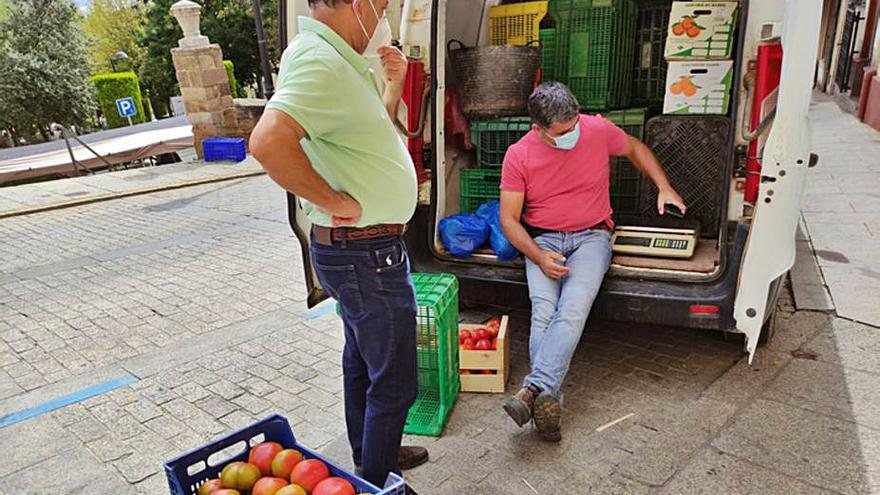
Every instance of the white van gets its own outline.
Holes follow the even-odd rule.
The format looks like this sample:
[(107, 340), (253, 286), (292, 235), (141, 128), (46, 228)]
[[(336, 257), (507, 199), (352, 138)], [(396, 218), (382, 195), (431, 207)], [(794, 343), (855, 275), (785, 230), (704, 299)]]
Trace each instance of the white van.
[[(727, 119), (730, 130), (720, 149), (722, 167), (714, 208), (718, 215), (717, 230), (703, 231), (699, 240), (700, 258), (676, 263), (649, 257), (616, 255), (591, 314), (604, 319), (716, 330), (744, 334), (747, 351), (753, 355), (759, 341), (770, 337), (776, 301), (784, 277), (793, 264), (801, 201), (808, 169), (817, 162), (811, 152), (807, 115), (811, 99), (822, 6), (822, 0), (740, 0), (736, 33), (733, 86)], [(419, 205), (406, 237), (414, 272), (453, 272), (460, 280), (462, 302), (510, 305), (529, 304), (522, 261), (501, 262), (489, 252), (458, 259), (446, 253), (438, 233), (438, 220), (459, 210), (455, 176), (461, 167), (470, 167), (474, 154), (449, 143), (444, 126), (447, 92), (452, 84), (446, 50), (449, 40), (462, 40), (467, 44), (487, 44), (489, 9), (498, 0), (404, 0), (399, 11), (389, 6), (389, 19), (404, 52), (426, 72), (429, 87), (423, 137), (425, 165), (431, 178), (422, 184)], [(778, 90), (762, 102), (768, 126), (760, 137), (752, 117), (755, 63), (761, 44), (781, 44), (783, 54)], [(311, 267), (308, 245), (310, 224), (292, 195), (289, 199), (289, 221), (302, 245), (310, 307), (326, 298)], [(289, 42), (295, 35), (297, 15), (309, 15), (306, 0), (281, 0), (282, 38)], [(744, 199), (748, 175), (758, 178), (758, 195), (752, 205)], [(748, 157), (750, 139), (760, 143), (755, 156)], [(750, 157), (763, 165), (759, 172), (745, 165)], [(653, 48), (643, 46), (646, 54)]]

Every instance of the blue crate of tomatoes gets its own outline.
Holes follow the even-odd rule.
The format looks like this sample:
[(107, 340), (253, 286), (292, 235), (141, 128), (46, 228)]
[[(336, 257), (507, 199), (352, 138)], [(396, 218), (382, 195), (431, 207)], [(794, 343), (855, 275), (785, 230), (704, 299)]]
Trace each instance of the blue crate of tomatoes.
[(345, 470), (319, 454), (297, 443), (288, 421), (281, 415), (272, 415), (254, 424), (164, 463), (171, 495), (350, 495), (361, 494), (384, 495), (405, 495), (404, 479), (391, 473), (384, 488), (380, 488), (358, 476)]

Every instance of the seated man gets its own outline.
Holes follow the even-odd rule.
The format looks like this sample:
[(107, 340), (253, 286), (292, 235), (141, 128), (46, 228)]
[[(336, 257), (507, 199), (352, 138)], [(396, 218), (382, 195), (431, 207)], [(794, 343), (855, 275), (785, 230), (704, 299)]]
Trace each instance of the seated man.
[(662, 215), (667, 203), (686, 211), (682, 199), (672, 187), (658, 161), (646, 145), (600, 116), (580, 115), (577, 99), (564, 84), (552, 82), (540, 85), (529, 98), (529, 112), (533, 123), (531, 131), (508, 150), (503, 163), (501, 186), (501, 224), (509, 241), (526, 256), (526, 272), (532, 306), (530, 345), (531, 372), (526, 377), (522, 388), (503, 405), (505, 410), (520, 427), (533, 420), (541, 439), (558, 442), (561, 438), (561, 387), (591, 308), (612, 257), (610, 241), (613, 227), (609, 188), (610, 178), (609, 156), (625, 156), (659, 188), (657, 208)]

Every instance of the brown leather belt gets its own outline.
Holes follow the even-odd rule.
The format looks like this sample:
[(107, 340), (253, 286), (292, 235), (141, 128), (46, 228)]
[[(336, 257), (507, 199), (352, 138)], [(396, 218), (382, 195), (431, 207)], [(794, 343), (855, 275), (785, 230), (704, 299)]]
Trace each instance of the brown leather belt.
[(405, 234), (407, 230), (407, 225), (403, 224), (380, 224), (359, 228), (345, 227), (335, 228), (313, 225), (312, 229), (316, 242), (323, 245), (332, 245), (333, 241), (352, 240), (363, 240), (394, 236), (401, 236)]

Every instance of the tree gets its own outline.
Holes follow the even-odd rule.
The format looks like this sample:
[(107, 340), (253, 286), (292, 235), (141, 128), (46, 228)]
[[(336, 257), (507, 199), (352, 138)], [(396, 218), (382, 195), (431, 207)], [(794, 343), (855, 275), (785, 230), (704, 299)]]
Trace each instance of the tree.
[(137, 42), (143, 33), (146, 20), (144, 9), (141, 3), (121, 0), (93, 0), (84, 23), (84, 30), (91, 40), (91, 51), (92, 73), (94, 74), (113, 71), (110, 61), (112, 55), (119, 51), (125, 52), (129, 57), (129, 67), (124, 68), (133, 70), (140, 78), (144, 74), (140, 71), (147, 51)]
[[(235, 76), (241, 86), (253, 85), (260, 70), (260, 65), (251, 0), (205, 0), (201, 2), (201, 30), (212, 42), (220, 45), (223, 52), (223, 57), (233, 62)], [(178, 93), (170, 50), (175, 47), (182, 33), (176, 21), (170, 13), (170, 8), (176, 0), (152, 0), (147, 13), (147, 23), (140, 43), (146, 47), (147, 53), (143, 66), (141, 80), (143, 86), (150, 88), (154, 97), (154, 110), (161, 114), (160, 107), (167, 110), (169, 98)], [(278, 0), (268, 0), (263, 2), (262, 8), (269, 46), (270, 59), (276, 65), (280, 55), (277, 43)]]
[(69, 125), (81, 125), (95, 113), (94, 88), (89, 78), (88, 45), (81, 27), (82, 18), (76, 6), (69, 0), (8, 0), (6, 17), (0, 23), (0, 127), (14, 129), (20, 135), (39, 131), (46, 138), (49, 125), (53, 122)]

